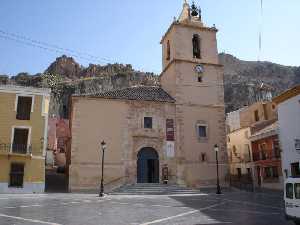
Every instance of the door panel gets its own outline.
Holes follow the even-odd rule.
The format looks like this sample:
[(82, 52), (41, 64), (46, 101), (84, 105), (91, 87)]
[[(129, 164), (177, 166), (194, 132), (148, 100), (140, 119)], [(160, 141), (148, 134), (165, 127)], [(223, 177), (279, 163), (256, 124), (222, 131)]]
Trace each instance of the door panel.
[(159, 183), (159, 160), (158, 159), (154, 161), (154, 183)]
[(144, 148), (138, 153), (137, 168), (137, 183), (159, 183), (159, 161), (157, 152), (154, 149), (150, 148)]

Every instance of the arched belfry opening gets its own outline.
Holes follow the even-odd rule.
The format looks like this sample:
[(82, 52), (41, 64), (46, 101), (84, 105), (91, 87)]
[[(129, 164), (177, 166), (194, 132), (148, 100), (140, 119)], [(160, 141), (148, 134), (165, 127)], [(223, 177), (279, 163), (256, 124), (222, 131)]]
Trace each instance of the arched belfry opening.
[(170, 60), (171, 53), (170, 46), (170, 42), (168, 39), (167, 44), (167, 53), (166, 60)]
[(199, 58), (201, 58), (201, 40), (198, 34), (194, 34), (193, 37), (192, 41), (193, 47), (193, 58), (201, 59)]
[(141, 149), (138, 153), (137, 158), (137, 183), (159, 183), (159, 156), (156, 150), (150, 147), (146, 147)]

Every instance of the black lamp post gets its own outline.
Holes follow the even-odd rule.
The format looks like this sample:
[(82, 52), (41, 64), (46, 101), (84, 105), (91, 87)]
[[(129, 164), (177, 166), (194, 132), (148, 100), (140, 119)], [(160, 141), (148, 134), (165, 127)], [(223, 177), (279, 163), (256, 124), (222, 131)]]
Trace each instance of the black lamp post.
[(103, 179), (104, 163), (104, 155), (106, 148), (106, 144), (103, 140), (101, 143), (102, 155), (102, 171), (101, 176), (102, 174), (101, 178), (101, 182), (100, 189), (99, 197), (103, 197), (104, 195), (104, 186)]
[(221, 194), (221, 190), (219, 180), (219, 167), (218, 156), (219, 148), (217, 144), (215, 144), (214, 149), (216, 153), (216, 158), (217, 174), (217, 190), (216, 194)]

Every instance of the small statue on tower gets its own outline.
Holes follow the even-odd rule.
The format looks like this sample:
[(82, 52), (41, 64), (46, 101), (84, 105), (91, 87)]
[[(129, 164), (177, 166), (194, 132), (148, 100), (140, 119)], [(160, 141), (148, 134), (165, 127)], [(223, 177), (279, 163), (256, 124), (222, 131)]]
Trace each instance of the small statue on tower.
[(198, 8), (199, 12), (199, 19), (201, 22), (202, 18), (202, 13), (200, 5)]

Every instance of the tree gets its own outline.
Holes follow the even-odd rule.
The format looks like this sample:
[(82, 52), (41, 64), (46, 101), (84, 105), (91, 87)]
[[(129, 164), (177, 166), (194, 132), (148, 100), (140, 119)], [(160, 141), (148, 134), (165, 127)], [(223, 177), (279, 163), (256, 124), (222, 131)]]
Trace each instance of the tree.
[(53, 96), (59, 98), (63, 92), (64, 85), (63, 84), (63, 80), (61, 76), (57, 74), (54, 74), (46, 73), (42, 75), (42, 87), (49, 88), (51, 89)]

